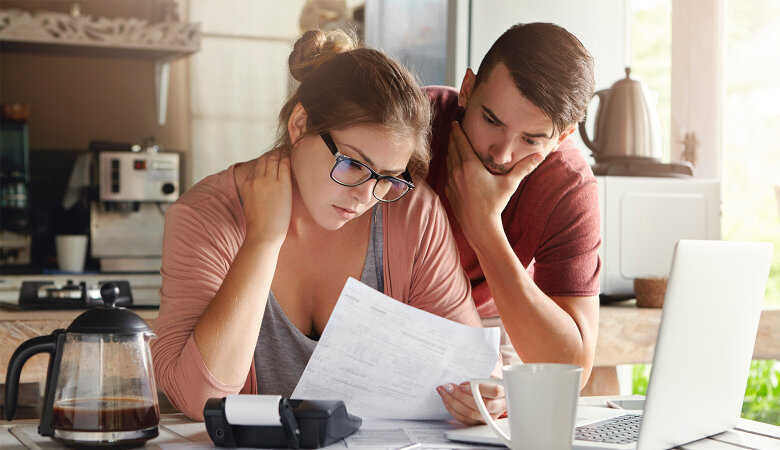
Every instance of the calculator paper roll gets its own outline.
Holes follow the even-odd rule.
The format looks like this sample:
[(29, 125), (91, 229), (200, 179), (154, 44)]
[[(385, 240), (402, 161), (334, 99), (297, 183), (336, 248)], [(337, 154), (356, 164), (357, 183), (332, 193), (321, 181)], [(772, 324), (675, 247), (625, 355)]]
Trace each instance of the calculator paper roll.
[(279, 404), (282, 398), (280, 395), (228, 395), (225, 401), (225, 415), (228, 423), (234, 425), (267, 426), (280, 426), (281, 424), (279, 413)]

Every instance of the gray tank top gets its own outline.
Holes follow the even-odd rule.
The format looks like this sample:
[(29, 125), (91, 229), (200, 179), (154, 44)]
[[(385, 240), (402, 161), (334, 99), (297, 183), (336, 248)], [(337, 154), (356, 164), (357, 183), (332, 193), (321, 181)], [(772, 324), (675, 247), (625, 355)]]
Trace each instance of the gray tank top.
[[(316, 346), (319, 336), (313, 337), (305, 335), (290, 321), (274, 297), (273, 292), (269, 292), (267, 303), (254, 354), (254, 360), (259, 394), (272, 394), (290, 397), (302, 374)], [(372, 211), (369, 243), (361, 278), (361, 282), (383, 293), (383, 236), (381, 204), (377, 204)]]

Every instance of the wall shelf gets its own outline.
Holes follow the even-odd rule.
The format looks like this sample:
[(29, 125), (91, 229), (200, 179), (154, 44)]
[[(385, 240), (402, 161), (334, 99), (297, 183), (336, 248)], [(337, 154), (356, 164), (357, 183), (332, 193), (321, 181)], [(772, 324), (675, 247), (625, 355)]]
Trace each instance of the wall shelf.
[(164, 125), (166, 116), (170, 62), (198, 51), (200, 47), (200, 33), (199, 24), (166, 21), (153, 23), (137, 18), (96, 18), (79, 14), (77, 8), (70, 14), (55, 12), (32, 12), (13, 9), (6, 10), (0, 9), (0, 51), (69, 56), (85, 56), (151, 59), (155, 61), (156, 110), (159, 125)]

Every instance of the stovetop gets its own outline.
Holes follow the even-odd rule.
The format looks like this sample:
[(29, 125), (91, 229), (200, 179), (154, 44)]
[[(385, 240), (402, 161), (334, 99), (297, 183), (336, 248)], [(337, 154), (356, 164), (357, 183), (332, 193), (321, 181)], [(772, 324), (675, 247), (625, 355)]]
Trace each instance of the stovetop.
[(97, 286), (100, 281), (113, 280), (125, 281), (129, 283), (133, 300), (133, 307), (159, 307), (159, 290), (161, 286), (161, 276), (157, 274), (95, 273), (87, 273), (83, 274), (33, 274), (11, 275), (0, 275), (0, 302), (5, 306), (18, 308), (18, 304), (21, 287), (23, 281), (50, 282), (60, 286), (66, 285), (68, 280), (72, 280), (76, 284), (83, 282), (89, 286)]
[(118, 287), (119, 293), (115, 302), (116, 306), (129, 307), (133, 306), (133, 299), (129, 283), (125, 280), (105, 279), (92, 284), (82, 281), (69, 280), (63, 285), (50, 281), (22, 281), (18, 301), (19, 308), (24, 310), (31, 309), (81, 309), (104, 305), (100, 292), (102, 285), (112, 284)]

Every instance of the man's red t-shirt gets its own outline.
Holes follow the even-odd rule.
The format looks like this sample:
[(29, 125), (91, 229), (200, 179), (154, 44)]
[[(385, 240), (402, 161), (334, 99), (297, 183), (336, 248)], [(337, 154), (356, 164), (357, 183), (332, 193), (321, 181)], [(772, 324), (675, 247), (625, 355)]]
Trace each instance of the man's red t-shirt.
[[(521, 182), (502, 214), (502, 220), (507, 237), (520, 261), (528, 270), (538, 287), (548, 296), (591, 296), (599, 294), (599, 272), (600, 220), (597, 182), (589, 166), (572, 141), (567, 139)], [(462, 116), (463, 111), (457, 104), (458, 91), (448, 87), (432, 86), (425, 88), (434, 110), (433, 135), (431, 143), (432, 157), (427, 181), (440, 197), (448, 216), (459, 250), (461, 262), (471, 282), (476, 305), (481, 317), (497, 316), (498, 312), (476, 255), (470, 246), (459, 225), (444, 191), (447, 181), (446, 159), (452, 122)]]

